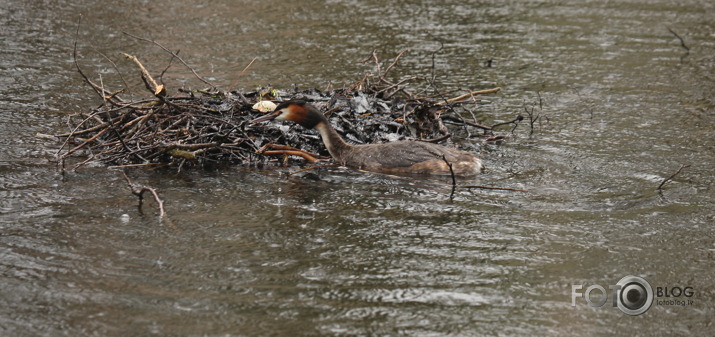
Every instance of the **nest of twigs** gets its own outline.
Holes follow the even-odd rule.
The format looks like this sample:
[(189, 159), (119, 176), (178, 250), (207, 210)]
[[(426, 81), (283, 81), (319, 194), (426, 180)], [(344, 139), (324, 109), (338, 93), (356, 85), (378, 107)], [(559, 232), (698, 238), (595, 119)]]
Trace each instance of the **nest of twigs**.
[[(321, 91), (316, 89), (290, 92), (265, 87), (252, 92), (220, 91), (191, 70), (199, 79), (210, 85), (211, 89), (190, 91), (180, 90), (176, 95), (168, 95), (165, 85), (157, 83), (137, 58), (124, 54), (137, 65), (151, 98), (131, 101), (124, 99), (122, 90), (113, 92), (93, 82), (84, 74), (75, 60), (77, 69), (84, 79), (101, 97), (103, 103), (90, 111), (81, 113), (72, 119), (70, 131), (56, 136), (64, 139), (60, 152), (60, 160), (77, 155), (86, 156), (77, 166), (92, 162), (124, 167), (135, 166), (212, 167), (228, 165), (259, 166), (292, 158), (302, 161), (315, 161), (329, 156), (318, 135), (294, 124), (267, 123), (249, 126), (249, 122), (263, 113), (253, 109), (254, 103), (267, 100), (276, 102), (288, 99), (300, 98), (310, 101), (328, 116), (333, 126), (349, 143), (362, 144), (409, 139), (435, 142), (447, 140), (452, 135), (444, 122), (476, 128), (482, 136), (495, 138), (492, 129), (498, 125), (486, 126), (464, 118), (456, 109), (465, 104), (480, 104), (479, 95), (495, 93), (501, 88), (474, 91), (448, 99), (442, 95), (438, 97), (424, 97), (407, 90), (406, 83), (420, 79), (413, 77), (393, 82), (385, 77), (403, 53), (382, 71), (377, 56), (373, 53), (377, 71), (364, 77), (350, 87)], [(499, 124), (518, 123), (519, 117), (513, 121)], [(171, 54), (186, 65), (175, 53)]]

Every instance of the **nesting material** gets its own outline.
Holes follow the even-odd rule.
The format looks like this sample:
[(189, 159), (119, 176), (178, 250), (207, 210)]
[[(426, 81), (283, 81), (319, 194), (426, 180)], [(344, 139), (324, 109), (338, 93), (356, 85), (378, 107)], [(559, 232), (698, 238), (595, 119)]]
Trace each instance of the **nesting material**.
[(292, 124), (268, 123), (249, 125), (251, 120), (274, 110), (277, 103), (284, 100), (301, 98), (309, 101), (326, 114), (337, 131), (349, 142), (356, 144), (383, 142), (408, 139), (440, 142), (452, 136), (444, 122), (447, 118), (453, 123), (476, 129), (486, 136), (492, 135), (491, 128), (463, 118), (456, 109), (460, 104), (479, 104), (478, 96), (498, 92), (500, 88), (472, 92), (449, 99), (442, 97), (425, 97), (406, 90), (407, 80), (393, 82), (385, 79), (386, 71), (367, 76), (353, 85), (345, 88), (323, 91), (315, 89), (290, 92), (272, 89), (261, 89), (250, 92), (210, 90), (179, 91), (174, 95), (167, 94), (170, 89), (156, 83), (138, 59), (128, 55), (141, 69), (141, 76), (152, 98), (130, 101), (125, 99), (121, 91), (111, 92), (88, 79), (77, 66), (85, 81), (102, 97), (102, 102), (98, 107), (71, 117), (69, 131), (57, 135), (63, 142), (58, 153), (61, 160), (78, 156), (78, 166), (93, 162), (114, 166), (142, 166), (209, 167), (236, 165), (249, 166), (263, 166), (287, 160), (312, 161), (330, 158), (317, 133)]

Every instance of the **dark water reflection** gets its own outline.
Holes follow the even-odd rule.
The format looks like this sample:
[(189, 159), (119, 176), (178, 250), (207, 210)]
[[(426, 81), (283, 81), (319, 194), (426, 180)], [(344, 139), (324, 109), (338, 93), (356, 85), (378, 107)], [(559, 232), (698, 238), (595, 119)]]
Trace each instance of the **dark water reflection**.
[[(480, 334), (533, 335), (707, 334), (712, 329), (715, 234), (713, 204), (715, 43), (714, 6), (707, 1), (633, 1), (605, 3), (599, 1), (463, 2), (379, 1), (235, 2), (86, 2), (81, 5), (52, 1), (10, 2), (0, 10), (2, 20), (0, 146), (0, 335), (476, 335)], [(372, 67), (358, 62), (376, 48), (387, 59), (406, 47), (410, 49), (394, 76), (433, 73), (444, 88), (478, 89), (499, 86), (505, 91), (474, 112), (482, 121), (507, 120), (531, 107), (543, 116), (530, 137), (528, 125), (521, 125), (504, 145), (482, 144), (478, 138), (467, 140), (484, 158), (489, 171), (473, 183), (528, 188), (529, 193), (458, 189), (452, 201), (447, 181), (393, 178), (327, 169), (288, 178), (269, 172), (172, 172), (130, 171), (132, 178), (159, 188), (172, 224), (158, 222), (152, 201), (139, 210), (119, 173), (95, 166), (63, 175), (49, 162), (58, 144), (34, 135), (65, 129), (65, 114), (97, 104), (74, 71), (70, 56), (78, 12), (84, 14), (79, 43), (82, 67), (111, 87), (124, 84), (99, 53), (116, 60), (125, 76), (136, 71), (116, 55), (120, 51), (134, 53), (159, 70), (169, 58), (156, 48), (121, 35), (122, 30), (153, 38), (180, 52), (199, 72), (227, 88), (253, 56), (259, 59), (236, 85), (246, 88), (270, 83), (279, 87), (343, 85)], [(571, 284), (612, 284), (627, 274), (642, 275), (654, 285), (695, 287), (694, 305), (684, 307), (655, 305), (641, 317), (627, 317), (614, 307), (591, 308), (583, 301), (571, 307)], [(165, 78), (170, 88), (202, 86), (187, 70), (174, 65)], [(654, 188), (682, 164), (693, 164), (658, 193)], [(684, 38), (691, 51), (687, 55), (668, 27)], [(128, 75), (130, 87), (139, 83)]]

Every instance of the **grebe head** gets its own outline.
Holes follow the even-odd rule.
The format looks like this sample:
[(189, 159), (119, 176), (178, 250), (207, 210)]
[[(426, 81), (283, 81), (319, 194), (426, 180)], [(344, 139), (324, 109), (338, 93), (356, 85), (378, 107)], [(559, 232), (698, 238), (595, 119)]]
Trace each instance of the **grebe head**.
[(325, 118), (323, 114), (319, 112), (316, 108), (308, 104), (303, 100), (289, 100), (279, 104), (274, 111), (251, 121), (250, 124), (254, 124), (275, 119), (278, 120), (288, 120), (299, 124), (307, 128), (311, 129), (321, 122), (325, 122)]

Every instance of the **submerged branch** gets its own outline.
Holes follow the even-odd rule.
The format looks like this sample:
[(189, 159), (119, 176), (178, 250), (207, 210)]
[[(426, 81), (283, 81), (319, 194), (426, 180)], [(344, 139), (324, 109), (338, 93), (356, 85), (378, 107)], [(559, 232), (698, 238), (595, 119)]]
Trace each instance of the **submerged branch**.
[(660, 191), (666, 183), (674, 179), (677, 175), (681, 173), (682, 170), (687, 168), (691, 167), (691, 164), (687, 164), (687, 165), (684, 164), (680, 166), (678, 170), (668, 177), (663, 180), (656, 189), (656, 190)]

